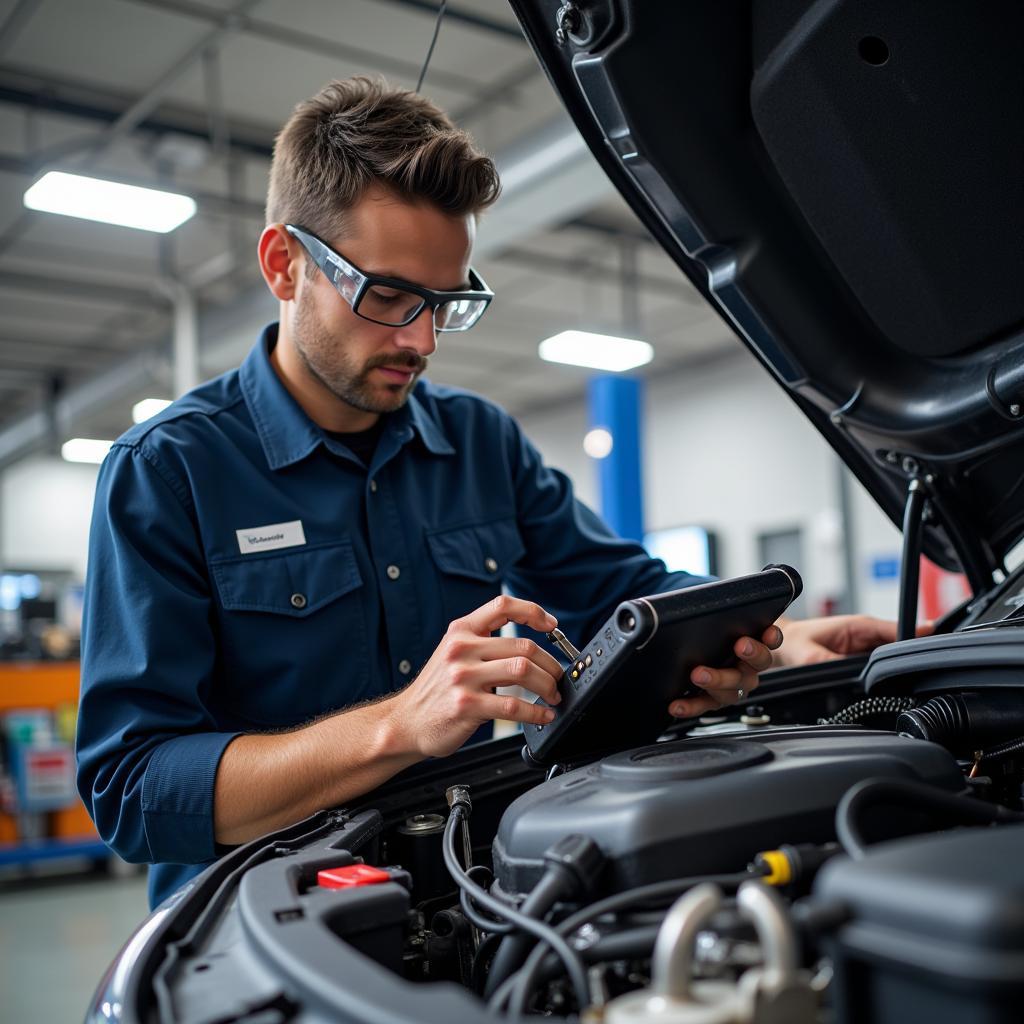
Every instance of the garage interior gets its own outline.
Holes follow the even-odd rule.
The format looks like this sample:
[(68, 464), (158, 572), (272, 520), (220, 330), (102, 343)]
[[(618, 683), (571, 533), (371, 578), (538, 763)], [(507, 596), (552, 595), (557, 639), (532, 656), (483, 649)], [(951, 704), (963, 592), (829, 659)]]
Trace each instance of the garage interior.
[[(38, 728), (64, 749), (73, 737), (82, 588), (96, 461), (75, 461), (73, 439), (110, 443), (137, 418), (240, 363), (276, 309), (254, 260), (275, 133), (295, 105), (333, 78), (380, 74), (395, 86), (415, 87), (437, 22), (438, 4), (426, 0), (0, 0), (0, 463), (0, 713), (10, 752), (17, 729)], [(505, 183), (502, 199), (482, 220), (473, 263), (497, 296), (484, 323), (470, 334), (444, 336), (429, 366), (431, 380), (483, 394), (514, 415), (550, 463), (567, 471), (583, 501), (601, 507), (597, 461), (582, 445), (593, 423), (587, 395), (594, 369), (542, 361), (539, 342), (570, 329), (643, 339), (653, 347), (653, 360), (631, 373), (643, 386), (642, 465), (646, 536), (695, 528), (714, 555), (704, 568), (725, 576), (754, 571), (767, 561), (797, 561), (805, 571), (805, 614), (853, 611), (895, 616), (900, 535), (639, 222), (592, 158), (502, 0), (459, 0), (447, 6), (422, 88), (493, 157)], [(107, 855), (72, 793), (61, 807), (25, 812), (8, 766), (0, 780), (0, 988), (10, 1020), (71, 1020), (81, 1016), (101, 974), (146, 912), (145, 875)], [(171, 233), (159, 234), (28, 209), (24, 192), (53, 168), (182, 192), (195, 198), (196, 214)], [(962, 580), (943, 576), (935, 580), (935, 612), (963, 599)], [(82, 844), (69, 856), (44, 845), (47, 838)]]

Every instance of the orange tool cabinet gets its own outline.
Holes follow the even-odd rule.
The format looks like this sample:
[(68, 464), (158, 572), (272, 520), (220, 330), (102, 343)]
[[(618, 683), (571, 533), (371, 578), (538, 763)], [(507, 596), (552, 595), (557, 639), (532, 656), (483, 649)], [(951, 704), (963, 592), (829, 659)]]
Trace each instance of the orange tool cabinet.
[[(18, 832), (16, 816), (0, 810), (0, 864), (14, 864), (73, 855), (106, 856), (108, 851), (99, 839), (85, 807), (77, 796), (67, 806), (49, 811), (46, 838), (24, 842)], [(80, 673), (78, 661), (52, 662), (0, 662), (0, 717), (12, 711), (31, 709), (44, 709), (54, 713), (72, 706), (77, 707)]]

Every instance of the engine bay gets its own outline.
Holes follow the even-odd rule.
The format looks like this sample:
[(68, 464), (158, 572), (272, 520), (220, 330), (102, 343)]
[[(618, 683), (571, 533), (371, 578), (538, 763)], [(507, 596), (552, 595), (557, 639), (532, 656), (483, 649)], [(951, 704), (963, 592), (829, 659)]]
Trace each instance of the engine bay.
[(521, 757), (519, 736), (468, 749), (395, 780), (352, 808), (326, 813), (232, 853), (185, 891), (166, 925), (178, 938), (153, 960), (152, 985), (167, 1020), (482, 1020), (492, 1016), (627, 1021), (1016, 1021), (1024, 978), (1024, 805), (1024, 701), (1017, 680), (1024, 657), (1024, 627), (1002, 622), (894, 644), (871, 656), (767, 674), (754, 699), (715, 718), (681, 723), (653, 744), (539, 772)]

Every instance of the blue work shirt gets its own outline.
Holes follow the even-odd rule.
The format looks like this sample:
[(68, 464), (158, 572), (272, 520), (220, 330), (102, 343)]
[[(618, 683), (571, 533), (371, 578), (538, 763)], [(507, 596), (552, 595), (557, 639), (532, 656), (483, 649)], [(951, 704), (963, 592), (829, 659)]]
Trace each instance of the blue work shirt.
[(214, 779), (222, 752), (237, 734), (299, 725), (319, 715), (398, 690), (410, 682), (438, 645), (449, 623), (498, 595), (502, 588), (543, 605), (576, 643), (587, 641), (619, 600), (702, 581), (700, 577), (668, 573), (638, 545), (621, 539), (575, 497), (568, 478), (548, 467), (508, 414), (479, 396), (419, 380), (403, 408), (388, 415), (369, 467), (312, 421), (285, 389), (268, 359), (278, 333), (272, 324), (240, 367), (197, 388), (117, 440), (100, 470), (90, 536), (78, 733), (78, 787), (103, 839), (127, 861), (150, 863), (150, 901), (155, 905), (218, 856), (213, 825)]

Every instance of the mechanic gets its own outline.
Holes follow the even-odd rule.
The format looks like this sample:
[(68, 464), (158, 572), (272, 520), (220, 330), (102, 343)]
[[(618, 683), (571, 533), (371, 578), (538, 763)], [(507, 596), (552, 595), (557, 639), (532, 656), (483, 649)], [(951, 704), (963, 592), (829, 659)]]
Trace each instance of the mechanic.
[[(281, 310), (239, 368), (199, 387), (116, 441), (99, 473), (90, 540), (78, 733), (79, 789), (103, 839), (126, 860), (150, 863), (150, 903), (158, 903), (228, 848), (368, 792), (403, 768), (490, 735), (493, 719), (541, 723), (553, 712), (493, 688), (510, 683), (557, 704), (560, 663), (530, 638), (492, 635), (507, 623), (587, 640), (621, 599), (702, 582), (702, 578), (668, 571), (637, 544), (620, 539), (574, 496), (567, 477), (549, 468), (509, 416), (481, 397), (430, 383), (422, 376), (442, 334), (472, 327), (492, 297), (469, 264), (478, 217), (500, 192), (495, 166), (429, 100), (357, 77), (330, 85), (295, 110), (276, 140), (258, 265)], [(776, 657), (787, 663), (821, 660), (895, 639), (895, 625), (861, 617), (793, 622)], [(750, 692), (783, 639), (775, 625), (762, 636), (737, 642), (738, 668), (697, 668), (692, 677), (706, 695), (672, 705), (672, 714), (689, 717)]]

